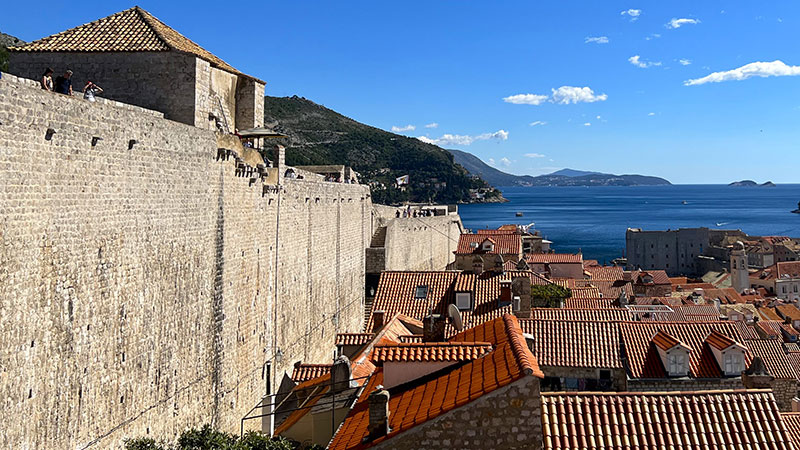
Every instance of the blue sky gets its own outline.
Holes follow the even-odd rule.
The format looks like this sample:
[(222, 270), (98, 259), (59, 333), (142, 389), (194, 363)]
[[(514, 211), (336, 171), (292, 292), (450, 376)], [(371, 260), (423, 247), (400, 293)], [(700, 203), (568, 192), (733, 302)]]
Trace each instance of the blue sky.
[[(743, 178), (797, 183), (800, 164), (800, 75), (800, 60), (800, 1), (762, 2), (680, 1), (668, 2), (462, 2), (458, 1), (394, 2), (234, 2), (229, 11), (215, 3), (141, 1), (139, 5), (239, 69), (268, 81), (267, 95), (305, 97), (355, 119), (383, 129), (414, 127), (401, 133), (471, 152), (507, 172), (536, 175), (565, 167), (616, 173), (637, 173), (662, 176), (676, 183), (724, 183)], [(89, 4), (52, 2), (43, 7), (9, 1), (0, 20), (0, 31), (31, 41), (131, 7), (132, 3), (107, 1)]]

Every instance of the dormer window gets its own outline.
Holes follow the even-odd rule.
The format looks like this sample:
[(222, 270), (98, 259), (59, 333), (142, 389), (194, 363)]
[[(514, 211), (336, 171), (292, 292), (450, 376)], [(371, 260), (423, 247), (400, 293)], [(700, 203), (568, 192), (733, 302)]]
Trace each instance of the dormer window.
[(472, 310), (472, 297), (470, 292), (457, 292), (456, 295), (456, 305), (459, 310)]
[(494, 251), (494, 243), (490, 240), (488, 239), (482, 242), (482, 250), (486, 252), (490, 252)]
[(686, 360), (687, 354), (683, 352), (677, 351), (667, 356), (668, 365), (667, 369), (669, 376), (685, 376), (687, 373), (687, 362)]
[(738, 351), (728, 351), (724, 356), (724, 365), (723, 369), (726, 375), (730, 376), (740, 374), (744, 369), (744, 361), (743, 354)]
[(428, 286), (422, 285), (420, 285), (415, 288), (415, 299), (425, 299), (427, 296), (428, 290)]
[(689, 372), (689, 355), (692, 348), (662, 330), (660, 330), (651, 340), (657, 351), (668, 377), (685, 377)]

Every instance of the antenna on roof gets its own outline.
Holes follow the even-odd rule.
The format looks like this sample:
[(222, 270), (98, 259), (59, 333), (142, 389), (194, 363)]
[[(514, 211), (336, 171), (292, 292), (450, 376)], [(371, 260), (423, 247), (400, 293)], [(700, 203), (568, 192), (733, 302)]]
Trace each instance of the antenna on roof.
[(448, 315), (450, 319), (452, 326), (459, 332), (463, 330), (463, 322), (460, 311), (455, 304), (450, 304), (448, 308)]

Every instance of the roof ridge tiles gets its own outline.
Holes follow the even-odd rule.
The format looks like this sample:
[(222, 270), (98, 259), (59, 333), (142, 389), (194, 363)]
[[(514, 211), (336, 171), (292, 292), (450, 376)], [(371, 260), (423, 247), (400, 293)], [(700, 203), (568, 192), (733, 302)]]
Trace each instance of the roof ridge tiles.
[[(750, 393), (757, 394), (762, 393), (773, 394), (772, 389), (750, 389), (741, 388), (737, 389), (725, 389), (686, 391), (624, 391), (620, 392), (610, 391), (563, 391), (541, 392), (541, 396), (612, 396), (617, 397), (640, 396), (657, 396), (661, 397), (670, 396), (693, 395), (704, 395), (735, 394)], [(800, 415), (800, 411), (796, 414)]]
[(529, 349), (523, 335), (523, 331), (516, 316), (508, 314), (503, 314), (502, 319), (505, 327), (505, 331), (509, 338), (508, 344), (510, 345), (513, 354), (523, 372), (527, 375), (534, 375), (540, 378), (544, 378), (544, 374), (539, 367), (537, 359)]

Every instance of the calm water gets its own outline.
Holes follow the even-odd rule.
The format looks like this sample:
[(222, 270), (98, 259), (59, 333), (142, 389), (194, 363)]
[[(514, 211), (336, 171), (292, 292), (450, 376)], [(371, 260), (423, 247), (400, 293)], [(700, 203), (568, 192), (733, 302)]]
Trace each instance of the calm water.
[[(546, 238), (554, 242), (554, 248), (560, 252), (575, 252), (582, 249), (585, 258), (607, 261), (622, 255), (625, 244), (625, 231), (629, 227), (657, 230), (704, 226), (711, 228), (740, 229), (751, 235), (787, 235), (800, 238), (800, 214), (790, 214), (800, 200), (800, 183), (767, 188), (751, 188), (714, 185), (639, 186), (633, 187), (513, 187), (503, 188), (503, 195), (511, 202), (502, 204), (460, 205), (459, 210), (464, 226), (473, 229), (499, 226), (508, 223), (527, 224), (533, 222)], [(524, 217), (515, 217), (515, 212), (522, 212)]]

